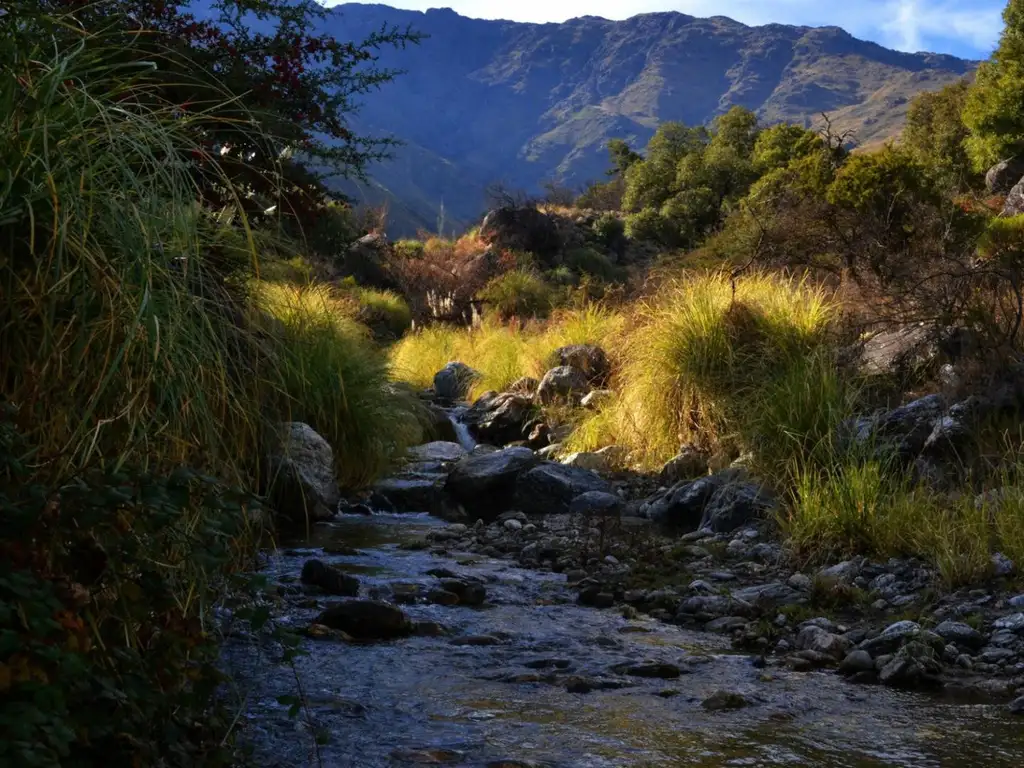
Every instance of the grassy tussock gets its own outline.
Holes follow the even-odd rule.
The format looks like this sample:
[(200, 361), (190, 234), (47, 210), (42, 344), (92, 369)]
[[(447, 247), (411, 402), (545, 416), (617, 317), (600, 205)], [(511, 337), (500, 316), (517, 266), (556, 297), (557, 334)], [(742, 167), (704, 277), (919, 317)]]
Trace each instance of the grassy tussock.
[(343, 484), (358, 486), (372, 481), (389, 467), (391, 460), (421, 438), (418, 401), (410, 390), (390, 383), (390, 367), (386, 355), (373, 343), (366, 328), (355, 320), (352, 297), (323, 285), (295, 286), (284, 284), (261, 284), (258, 289), (259, 305), (275, 322), (267, 328), (280, 342), (276, 363), (279, 382), (277, 408), (290, 414), (292, 419), (308, 423), (331, 444), (338, 459), (338, 475)]
[(683, 443), (694, 442), (713, 450), (727, 445), (752, 450), (779, 466), (825, 439), (834, 425), (848, 411), (850, 392), (836, 376), (829, 336), (837, 308), (825, 293), (802, 282), (758, 274), (738, 278), (734, 287), (726, 275), (714, 272), (673, 281), (639, 311), (636, 330), (623, 342), (616, 387), (618, 397), (579, 429), (569, 445), (572, 450), (583, 450), (614, 442), (629, 448), (636, 464), (653, 467), (672, 457)]
[(590, 305), (578, 310), (557, 311), (547, 323), (507, 324), (489, 318), (478, 328), (462, 329), (440, 326), (427, 327), (405, 337), (394, 347), (391, 358), (396, 375), (415, 386), (424, 388), (432, 386), (434, 374), (450, 361), (460, 360), (483, 374), (474, 389), (475, 396), (487, 390), (502, 390), (523, 376), (541, 377), (552, 365), (552, 354), (561, 346), (583, 343), (596, 343), (612, 350), (626, 323), (623, 316), (596, 305)]

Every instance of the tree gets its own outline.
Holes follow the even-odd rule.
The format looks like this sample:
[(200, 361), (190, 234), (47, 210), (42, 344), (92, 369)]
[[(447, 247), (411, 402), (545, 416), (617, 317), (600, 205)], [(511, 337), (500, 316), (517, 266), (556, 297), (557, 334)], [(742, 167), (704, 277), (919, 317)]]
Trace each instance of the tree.
[(757, 173), (762, 175), (774, 170), (783, 168), (793, 161), (824, 149), (824, 145), (820, 136), (814, 132), (797, 125), (781, 124), (762, 130), (759, 134), (752, 150), (752, 163)]
[(743, 157), (749, 157), (753, 149), (758, 133), (758, 123), (756, 115), (750, 110), (740, 106), (735, 106), (715, 121), (714, 130), (714, 140), (721, 145), (727, 146)]
[(632, 165), (643, 160), (642, 156), (636, 152), (623, 139), (613, 139), (608, 142), (607, 148), (610, 158), (613, 167), (607, 171), (607, 175), (616, 178), (621, 178)]
[(963, 120), (970, 132), (966, 142), (967, 150), (976, 170), (982, 172), (995, 163), (1024, 153), (1024, 0), (1010, 0), (1003, 14), (1005, 25), (999, 44), (990, 61), (984, 63), (979, 67), (974, 85), (970, 87), (963, 112)]
[(957, 188), (965, 185), (973, 174), (965, 143), (970, 133), (962, 118), (969, 90), (968, 81), (962, 80), (935, 92), (924, 92), (914, 99), (908, 111), (902, 139), (902, 143), (915, 157)]
[[(112, 63), (154, 61), (150, 107), (173, 108), (194, 139), (189, 151), (201, 197), (214, 207), (241, 189), (249, 212), (255, 218), (271, 208), (294, 223), (310, 225), (326, 204), (326, 181), (333, 176), (363, 177), (368, 163), (386, 157), (394, 141), (357, 135), (349, 125), (359, 98), (393, 79), (399, 72), (377, 66), (379, 51), (386, 47), (401, 47), (420, 38), (409, 30), (386, 28), (359, 42), (340, 41), (317, 31), (317, 25), (328, 11), (314, 0), (207, 0), (208, 12), (202, 20), (190, 11), (190, 0), (116, 0), (99, 4), (82, 0), (40, 0), (19, 4), (5, 23), (45, 23), (55, 15), (65, 17), (59, 24), (49, 23), (49, 34), (64, 34), (65, 42), (100, 46), (111, 51)], [(91, 34), (81, 38), (75, 27), (87, 30)]]

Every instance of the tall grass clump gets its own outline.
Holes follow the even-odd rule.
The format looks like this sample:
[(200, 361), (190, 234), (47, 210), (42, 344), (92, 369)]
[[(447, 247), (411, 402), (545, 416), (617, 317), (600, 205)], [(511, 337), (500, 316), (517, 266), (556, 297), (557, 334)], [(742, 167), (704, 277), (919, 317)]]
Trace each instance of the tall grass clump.
[(275, 360), (278, 383), (276, 409), (309, 424), (331, 444), (338, 459), (338, 477), (346, 486), (366, 485), (388, 468), (392, 459), (421, 437), (420, 407), (412, 391), (391, 383), (389, 358), (374, 344), (366, 328), (354, 319), (350, 298), (325, 285), (261, 284), (257, 289), (259, 307), (275, 321), (268, 327), (280, 342)]
[(391, 358), (396, 376), (418, 387), (425, 388), (432, 386), (434, 374), (450, 361), (457, 360), (465, 363), (481, 373), (481, 378), (474, 384), (473, 395), (489, 390), (503, 390), (519, 378), (526, 376), (538, 378), (557, 363), (554, 358), (555, 351), (562, 346), (589, 343), (613, 347), (625, 324), (624, 316), (593, 303), (576, 310), (557, 310), (546, 322), (506, 323), (493, 318), (485, 319), (478, 327), (458, 328), (447, 326), (428, 326), (406, 336), (393, 347)]
[(581, 432), (588, 443), (613, 442), (629, 447), (636, 462), (652, 467), (672, 457), (683, 443), (693, 442), (714, 451), (728, 444), (751, 450), (777, 470), (828, 437), (832, 429), (848, 411), (851, 394), (837, 374), (830, 336), (837, 307), (824, 292), (805, 283), (764, 274), (743, 275), (733, 283), (726, 274), (714, 272), (675, 280), (639, 310), (635, 328), (623, 343), (616, 387), (619, 396), (607, 407), (613, 412), (600, 414), (600, 429), (592, 425)]
[[(39, 21), (28, 13), (3, 21), (0, 55), (0, 371), (0, 634), (0, 751), (0, 763), (20, 768), (80, 764), (189, 766), (231, 764), (231, 718), (215, 705), (217, 648), (210, 610), (239, 571), (250, 566), (264, 521), (255, 497), (271, 431), (282, 421), (308, 419), (333, 443), (344, 481), (365, 483), (416, 428), (410, 397), (390, 383), (387, 363), (351, 319), (337, 319), (315, 302), (266, 301), (250, 289), (262, 238), (253, 231), (239, 199), (218, 211), (202, 205), (195, 162), (206, 151), (189, 140), (196, 119), (162, 103), (149, 77), (153, 62), (126, 63), (125, 47), (85, 36), (74, 23)], [(233, 199), (229, 180), (214, 181)]]

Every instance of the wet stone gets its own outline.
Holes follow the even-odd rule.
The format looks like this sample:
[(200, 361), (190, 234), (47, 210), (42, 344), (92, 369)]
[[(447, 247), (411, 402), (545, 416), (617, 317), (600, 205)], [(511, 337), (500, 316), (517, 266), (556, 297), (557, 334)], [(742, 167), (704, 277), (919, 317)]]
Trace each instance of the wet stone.
[(746, 697), (739, 693), (722, 690), (718, 690), (702, 701), (701, 705), (705, 710), (712, 711), (734, 710), (743, 708), (749, 706), (750, 702)]
[(1024, 613), (1016, 613), (997, 619), (993, 624), (994, 628), (1000, 630), (1006, 630), (1017, 633), (1024, 633)]
[(672, 679), (678, 678), (685, 671), (676, 665), (667, 662), (645, 661), (646, 662), (620, 664), (611, 668), (614, 673), (647, 678)]
[(358, 640), (378, 640), (405, 637), (412, 633), (413, 625), (405, 614), (395, 606), (384, 602), (367, 600), (353, 600), (332, 605), (320, 614), (315, 623), (324, 625), (330, 628), (342, 630)]
[(359, 588), (359, 583), (358, 579), (320, 561), (314, 559), (306, 562), (303, 567), (300, 580), (305, 584), (319, 588), (328, 594), (340, 596), (354, 596), (358, 594)]
[(875, 667), (874, 661), (869, 653), (863, 650), (854, 650), (847, 654), (839, 666), (839, 671), (843, 674), (850, 676), (863, 672), (873, 671)]
[(440, 582), (441, 589), (454, 594), (458, 597), (459, 604), (469, 606), (480, 606), (486, 601), (486, 588), (481, 584), (458, 579), (445, 579)]
[(451, 644), (457, 646), (492, 646), (501, 644), (501, 639), (492, 635), (469, 635), (471, 636), (458, 637), (451, 640)]
[(985, 640), (981, 632), (966, 624), (947, 620), (939, 624), (935, 629), (935, 633), (945, 641), (969, 648), (978, 648), (984, 645)]
[(609, 690), (615, 690), (627, 687), (631, 684), (627, 681), (601, 678), (597, 678), (578, 676), (573, 676), (565, 679), (566, 690), (570, 693), (577, 693), (584, 694), (596, 691)]
[(447, 606), (454, 606), (460, 604), (460, 599), (458, 595), (453, 592), (443, 589), (432, 589), (425, 596), (427, 601), (433, 604)]

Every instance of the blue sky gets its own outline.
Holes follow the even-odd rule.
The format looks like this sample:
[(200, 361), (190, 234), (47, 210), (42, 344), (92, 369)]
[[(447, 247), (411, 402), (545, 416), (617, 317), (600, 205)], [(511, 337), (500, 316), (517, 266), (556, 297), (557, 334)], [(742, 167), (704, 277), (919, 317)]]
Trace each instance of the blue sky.
[(517, 0), (513, 2), (496, 2), (492, 0), (361, 0), (418, 10), (434, 7), (449, 7), (465, 16), (539, 22), (556, 21), (587, 15), (618, 19), (646, 12), (672, 10), (699, 16), (725, 15), (747, 24), (783, 23), (820, 26), (825, 25), (841, 26), (856, 36), (904, 51), (935, 51), (970, 58), (986, 58), (996, 43), (1002, 24), (1000, 15), (1006, 0), (847, 0), (837, 3), (826, 0), (632, 0), (625, 2), (610, 0)]

